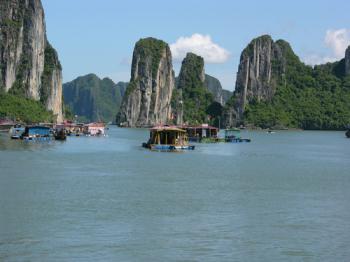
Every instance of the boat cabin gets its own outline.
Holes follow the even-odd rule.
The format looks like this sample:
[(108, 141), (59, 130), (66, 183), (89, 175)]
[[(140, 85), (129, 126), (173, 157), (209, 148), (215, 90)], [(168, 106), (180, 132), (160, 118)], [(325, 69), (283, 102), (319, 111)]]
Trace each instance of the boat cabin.
[(242, 137), (241, 136), (240, 129), (234, 128), (230, 129), (226, 129), (225, 132), (225, 140), (234, 139), (234, 138), (238, 139)]
[(203, 142), (203, 140), (214, 140), (218, 139), (218, 137), (219, 129), (215, 127), (211, 126), (210, 126), (207, 124), (203, 124), (199, 126), (183, 126), (180, 128), (185, 129), (189, 137), (189, 140), (193, 142)]
[(150, 129), (150, 137), (147, 143), (142, 144), (144, 147), (156, 150), (164, 150), (169, 151), (181, 149), (194, 149), (194, 146), (188, 145), (188, 137), (186, 131), (182, 129), (178, 128), (174, 126), (157, 126), (159, 127), (154, 127)]
[(66, 121), (61, 125), (56, 125), (56, 129), (59, 128), (64, 128), (67, 134), (67, 135), (72, 136), (79, 136), (83, 134), (84, 130), (84, 124), (80, 123), (74, 123), (70, 121)]
[(26, 140), (48, 140), (53, 138), (52, 135), (51, 129), (49, 127), (43, 126), (26, 126), (24, 132), (21, 137)]
[(241, 137), (241, 133), (240, 129), (234, 128), (230, 128), (232, 129), (226, 129), (225, 132), (225, 142), (235, 143), (250, 142), (251, 142), (251, 139), (243, 138)]
[(105, 124), (100, 122), (95, 122), (97, 123), (92, 123), (84, 125), (84, 134), (94, 136), (105, 135)]

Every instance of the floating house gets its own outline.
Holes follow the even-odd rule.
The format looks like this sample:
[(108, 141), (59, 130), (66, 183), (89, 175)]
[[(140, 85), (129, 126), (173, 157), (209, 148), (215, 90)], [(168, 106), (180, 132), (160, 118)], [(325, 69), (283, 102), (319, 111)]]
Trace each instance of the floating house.
[(74, 123), (70, 121), (66, 121), (61, 124), (57, 124), (55, 127), (56, 130), (64, 129), (67, 135), (70, 136), (78, 136), (83, 135), (84, 131), (84, 124), (80, 123)]
[(247, 142), (251, 142), (251, 139), (246, 139), (241, 137), (241, 133), (240, 129), (234, 128), (230, 129), (226, 129), (225, 132), (225, 142), (236, 143)]
[(185, 130), (187, 132), (189, 139), (189, 141), (194, 142), (219, 142), (221, 141), (218, 136), (219, 130), (218, 128), (211, 126), (207, 124), (201, 124), (203, 125), (195, 126), (181, 126), (181, 129)]
[(147, 143), (143, 143), (143, 147), (148, 148), (152, 150), (163, 151), (173, 151), (190, 150), (194, 150), (195, 146), (189, 145), (188, 140), (188, 136), (185, 130), (178, 128), (175, 126), (158, 126), (150, 129), (150, 137)]
[(95, 122), (97, 123), (92, 123), (84, 125), (84, 134), (94, 136), (101, 136), (105, 135), (105, 124), (100, 122)]
[(21, 136), (22, 139), (24, 140), (43, 141), (50, 140), (54, 139), (53, 134), (50, 127), (42, 126), (26, 126), (24, 132)]

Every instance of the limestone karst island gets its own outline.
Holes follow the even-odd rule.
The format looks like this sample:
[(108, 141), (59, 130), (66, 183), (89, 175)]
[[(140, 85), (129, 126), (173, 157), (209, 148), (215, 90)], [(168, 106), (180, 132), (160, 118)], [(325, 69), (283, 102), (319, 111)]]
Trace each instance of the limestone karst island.
[(156, 0), (138, 1), (0, 0), (0, 261), (304, 261), (345, 261), (349, 258), (350, 216), (348, 205), (350, 180), (350, 20), (348, 13), (350, 4), (340, 0), (326, 1), (311, 0), (304, 3), (248, 0), (244, 2), (180, 0), (174, 4)]

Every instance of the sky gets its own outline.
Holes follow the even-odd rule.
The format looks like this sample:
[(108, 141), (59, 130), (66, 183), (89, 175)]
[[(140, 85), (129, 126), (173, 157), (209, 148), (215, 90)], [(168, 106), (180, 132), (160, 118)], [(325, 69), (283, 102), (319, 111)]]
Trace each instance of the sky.
[(145, 1), (117, 0), (42, 0), (45, 12), (48, 39), (58, 52), (63, 69), (63, 82), (70, 81), (80, 76), (95, 72), (100, 78), (108, 77), (116, 81), (129, 81), (130, 76), (132, 52), (135, 44), (140, 38), (153, 37), (163, 40), (170, 45), (173, 57), (173, 62), (176, 75), (179, 73), (182, 60), (186, 53), (191, 51), (205, 58), (205, 72), (219, 79), (224, 89), (233, 91), (241, 52), (253, 38), (266, 34), (271, 35), (274, 40), (283, 39), (290, 43), (295, 53), (306, 63), (311, 65), (339, 60), (344, 57), (344, 51), (350, 43), (350, 0), (296, 0), (292, 1), (272, 0), (247, 0), (243, 1), (223, 0), (210, 1), (206, 0), (149, 0)]

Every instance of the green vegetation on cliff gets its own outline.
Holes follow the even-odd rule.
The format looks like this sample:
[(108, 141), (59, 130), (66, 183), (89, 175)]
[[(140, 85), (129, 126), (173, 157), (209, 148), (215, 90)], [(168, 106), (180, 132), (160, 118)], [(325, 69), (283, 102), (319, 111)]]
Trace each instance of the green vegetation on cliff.
[(52, 75), (54, 70), (62, 70), (61, 64), (60, 64), (56, 50), (53, 48), (49, 42), (47, 42), (47, 44), (45, 48), (45, 59), (44, 70), (41, 78), (40, 99), (44, 104), (47, 100), (49, 96), (51, 91), (50, 88), (52, 86), (50, 82), (52, 79)]
[[(163, 41), (151, 37), (147, 38), (141, 39), (136, 43), (134, 52), (138, 54), (140, 54), (141, 59), (139, 59), (145, 63), (146, 57), (147, 57), (151, 58), (152, 66), (152, 77), (155, 78), (157, 73), (159, 64), (162, 54), (163, 50), (169, 45)], [(133, 63), (134, 66), (137, 63)]]
[(47, 122), (53, 122), (53, 116), (52, 112), (47, 111), (41, 102), (29, 99), (11, 94), (0, 92), (0, 118), (5, 117), (12, 118), (10, 119), (15, 119), (20, 122), (30, 123)]
[[(213, 103), (214, 99), (212, 94), (208, 90), (205, 86), (204, 79), (205, 81), (204, 68), (204, 62), (203, 58), (192, 53), (188, 53), (185, 59), (183, 60), (181, 70), (179, 75), (178, 80), (177, 88), (182, 90), (182, 98), (184, 114), (183, 115), (183, 121), (190, 124), (197, 124), (204, 123), (208, 122), (208, 115), (207, 110), (209, 106)], [(174, 99), (179, 99), (178, 97), (174, 96)], [(177, 104), (174, 101), (173, 104)]]
[[(293, 127), (307, 129), (325, 129), (329, 130), (336, 129), (343, 129), (350, 121), (350, 91), (349, 84), (350, 82), (348, 78), (338, 78), (323, 66), (317, 66), (313, 69), (304, 65), (304, 68), (299, 67), (299, 70), (290, 70), (286, 72), (286, 79), (285, 86), (281, 83), (278, 87), (275, 95), (271, 102), (251, 103), (247, 106), (245, 114), (246, 124), (251, 124), (265, 128), (268, 127)], [(332, 66), (330, 64), (325, 67)]]
[[(281, 52), (281, 58), (272, 61), (272, 70), (275, 87), (275, 93), (270, 100), (259, 100), (255, 97), (250, 97), (245, 107), (243, 122), (246, 125), (250, 125), (266, 128), (280, 128), (287, 127), (291, 128), (314, 129), (337, 130), (342, 129), (350, 123), (350, 76), (345, 77), (345, 72), (344, 59), (338, 62), (312, 67), (306, 65), (299, 60), (288, 43), (282, 40), (274, 42)], [(226, 107), (234, 107), (238, 97), (231, 98)]]

